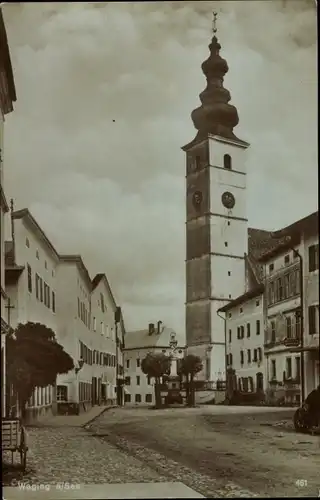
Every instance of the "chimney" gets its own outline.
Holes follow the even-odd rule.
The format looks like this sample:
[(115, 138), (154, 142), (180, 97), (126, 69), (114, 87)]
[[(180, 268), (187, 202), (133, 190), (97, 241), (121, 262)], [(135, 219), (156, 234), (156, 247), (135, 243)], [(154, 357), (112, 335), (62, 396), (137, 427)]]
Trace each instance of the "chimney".
[(155, 327), (154, 323), (149, 323), (148, 327), (149, 333), (149, 335), (152, 335), (155, 331)]
[(162, 321), (158, 321), (157, 324), (157, 334), (160, 334), (161, 333), (160, 329), (161, 327)]

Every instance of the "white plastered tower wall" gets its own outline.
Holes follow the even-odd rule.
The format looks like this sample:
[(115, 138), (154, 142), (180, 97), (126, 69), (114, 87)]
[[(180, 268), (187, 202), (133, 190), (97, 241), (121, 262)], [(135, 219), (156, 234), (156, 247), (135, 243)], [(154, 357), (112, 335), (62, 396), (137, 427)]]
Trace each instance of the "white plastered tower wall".
[[(210, 378), (212, 382), (220, 379), (225, 380), (225, 321), (217, 314), (218, 309), (231, 300), (239, 296), (245, 292), (245, 256), (248, 252), (248, 240), (246, 177), (247, 145), (215, 136), (209, 136), (210, 192), (210, 215), (211, 277), (211, 330), (210, 334), (212, 349), (207, 351), (210, 361)], [(225, 193), (232, 193), (235, 202), (232, 208), (225, 207), (222, 200)], [(225, 168), (226, 160), (228, 154), (230, 168)]]

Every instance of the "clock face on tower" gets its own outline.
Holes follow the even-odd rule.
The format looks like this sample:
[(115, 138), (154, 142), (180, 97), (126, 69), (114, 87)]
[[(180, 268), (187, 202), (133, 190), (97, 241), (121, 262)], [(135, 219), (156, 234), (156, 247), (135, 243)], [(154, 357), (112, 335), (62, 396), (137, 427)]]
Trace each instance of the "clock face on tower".
[(234, 207), (235, 203), (235, 199), (234, 195), (230, 192), (224, 192), (222, 196), (222, 202), (223, 204), (226, 208), (231, 209)]
[(199, 208), (202, 202), (203, 198), (202, 192), (200, 191), (195, 191), (195, 193), (193, 195), (193, 204), (195, 208)]

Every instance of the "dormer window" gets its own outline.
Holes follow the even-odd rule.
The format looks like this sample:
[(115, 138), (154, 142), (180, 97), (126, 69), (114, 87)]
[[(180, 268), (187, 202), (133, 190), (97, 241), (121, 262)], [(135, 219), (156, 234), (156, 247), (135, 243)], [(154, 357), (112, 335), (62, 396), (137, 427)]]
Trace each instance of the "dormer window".
[(224, 157), (224, 168), (231, 170), (232, 168), (232, 160), (230, 155), (229, 154), (225, 154)]

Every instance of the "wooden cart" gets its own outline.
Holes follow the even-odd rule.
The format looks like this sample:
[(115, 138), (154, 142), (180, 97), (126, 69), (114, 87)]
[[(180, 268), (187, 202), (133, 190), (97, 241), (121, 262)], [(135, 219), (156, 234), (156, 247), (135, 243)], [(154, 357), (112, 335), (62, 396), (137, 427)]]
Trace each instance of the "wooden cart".
[(25, 471), (26, 465), (28, 447), (27, 446), (26, 432), (24, 427), (22, 425), (20, 419), (10, 418), (2, 418), (2, 451), (11, 451), (12, 464), (13, 462), (14, 453), (17, 452), (20, 454), (20, 461), (23, 471)]

